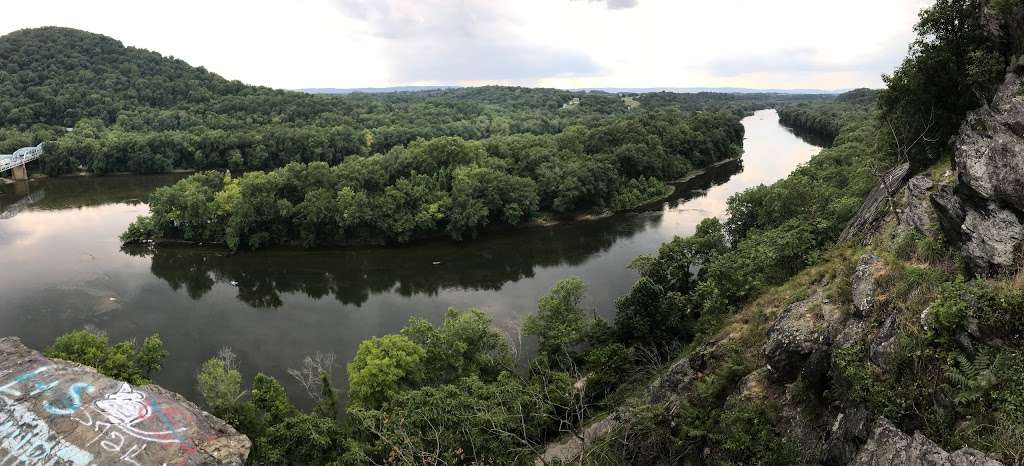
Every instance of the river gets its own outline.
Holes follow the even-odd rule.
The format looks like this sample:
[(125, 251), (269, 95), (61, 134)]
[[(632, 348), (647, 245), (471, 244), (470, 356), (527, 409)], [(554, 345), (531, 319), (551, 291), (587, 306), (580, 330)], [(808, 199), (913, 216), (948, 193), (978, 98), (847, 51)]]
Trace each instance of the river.
[(659, 245), (678, 235), (690, 235), (701, 218), (723, 214), (730, 194), (781, 179), (820, 150), (779, 125), (775, 111), (763, 110), (743, 120), (746, 131), (743, 160), (722, 165), (678, 186), (673, 197), (640, 210), (594, 221), (492, 233), (470, 242), (437, 241), (400, 247), (335, 250), (270, 250), (231, 256), (217, 248), (164, 248), (151, 255), (133, 255), (122, 251), (117, 237), (134, 218), (148, 211), (142, 200), (156, 187), (174, 182), (179, 176), (46, 179), (3, 187), (0, 211), (0, 336), (19, 336), (28, 346), (42, 350), (62, 333), (91, 325), (117, 341), (159, 333), (170, 356), (154, 381), (198, 402), (194, 376), (200, 364), (226, 346), (232, 348), (247, 379), (261, 371), (283, 381), (296, 403), (305, 404), (300, 387), (287, 376), (288, 367), (298, 367), (305, 355), (320, 351), (336, 353), (335, 386), (345, 388), (345, 367), (362, 339), (397, 332), (413, 315), (438, 323), (448, 307), (483, 309), (508, 335), (515, 335), (521, 317), (535, 310), (537, 299), (563, 277), (580, 276), (588, 285), (586, 305), (604, 318), (614, 316), (614, 300), (628, 291), (638, 276), (626, 267), (637, 255), (654, 253)]

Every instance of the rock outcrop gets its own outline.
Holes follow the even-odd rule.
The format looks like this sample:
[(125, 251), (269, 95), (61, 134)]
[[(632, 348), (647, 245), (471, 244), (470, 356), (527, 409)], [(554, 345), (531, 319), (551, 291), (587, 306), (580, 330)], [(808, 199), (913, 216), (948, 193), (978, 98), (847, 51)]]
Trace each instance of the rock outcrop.
[(873, 254), (868, 254), (861, 257), (851, 279), (852, 297), (854, 309), (862, 316), (870, 313), (874, 306), (878, 291), (878, 277), (881, 268), (881, 259), (877, 256)]
[(137, 387), (109, 378), (85, 366), (47, 358), (23, 345), (17, 338), (0, 338), (0, 454), (13, 464), (65, 465), (84, 466), (112, 464), (147, 465), (243, 465), (251, 447), (249, 440), (225, 422), (209, 414), (177, 395), (154, 385)]
[[(955, 244), (961, 244), (964, 257), (971, 271), (980, 275), (1000, 274), (1014, 271), (1022, 265), (1022, 249), (1024, 245), (1024, 139), (1024, 56), (1017, 56), (1012, 61), (1005, 78), (990, 104), (969, 114), (961, 126), (954, 144), (954, 154), (958, 180), (953, 192), (942, 191), (931, 195), (946, 239)], [(1020, 24), (1024, 8), (1019, 6), (1007, 19), (999, 19), (1003, 15), (986, 8), (990, 32), (998, 40), (1017, 40), (1024, 31)], [(1010, 42), (1011, 53), (1021, 54), (1024, 46)]]
[(883, 417), (878, 422), (867, 442), (863, 446), (850, 466), (1001, 466), (1002, 463), (989, 458), (982, 453), (972, 449), (962, 449), (952, 453), (948, 453), (918, 432), (911, 436), (902, 432)]
[(859, 236), (865, 236), (873, 233), (884, 216), (889, 212), (892, 205), (893, 196), (901, 190), (906, 182), (910, 169), (910, 163), (903, 163), (893, 168), (881, 177), (880, 183), (869, 193), (861, 207), (845, 228), (838, 241), (844, 242)]
[(901, 224), (912, 228), (927, 237), (934, 238), (938, 236), (938, 232), (935, 227), (935, 214), (930, 202), (930, 193), (934, 186), (933, 181), (924, 176), (915, 176), (909, 180), (903, 193), (903, 208), (899, 216)]
[(778, 383), (790, 383), (802, 375), (809, 379), (818, 380), (828, 372), (830, 349), (833, 338), (838, 329), (837, 323), (842, 317), (840, 309), (825, 298), (818, 292), (814, 296), (790, 305), (782, 313), (769, 329), (764, 349), (764, 354), (771, 378)]

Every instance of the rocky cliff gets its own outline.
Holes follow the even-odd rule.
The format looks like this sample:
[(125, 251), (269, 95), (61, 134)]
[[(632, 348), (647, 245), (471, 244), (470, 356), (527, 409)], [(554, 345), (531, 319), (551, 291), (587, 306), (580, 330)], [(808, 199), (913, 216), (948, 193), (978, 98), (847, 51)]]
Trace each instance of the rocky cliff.
[(957, 179), (954, 183), (940, 187), (932, 198), (947, 240), (961, 246), (963, 254), (972, 272), (981, 275), (1003, 274), (1014, 271), (1021, 265), (1024, 239), (1024, 123), (1024, 29), (1021, 25), (1024, 7), (1012, 6), (1014, 2), (997, 2), (1004, 5), (1001, 12), (988, 7), (989, 33), (1008, 46), (1011, 62), (1004, 81), (990, 104), (969, 114), (960, 130), (954, 145), (954, 156)]
[(55, 465), (87, 466), (113, 464), (144, 465), (243, 465), (251, 447), (249, 440), (225, 422), (203, 411), (180, 396), (154, 385), (136, 387), (104, 376), (89, 367), (47, 358), (23, 345), (17, 338), (0, 338), (0, 458), (0, 464)]

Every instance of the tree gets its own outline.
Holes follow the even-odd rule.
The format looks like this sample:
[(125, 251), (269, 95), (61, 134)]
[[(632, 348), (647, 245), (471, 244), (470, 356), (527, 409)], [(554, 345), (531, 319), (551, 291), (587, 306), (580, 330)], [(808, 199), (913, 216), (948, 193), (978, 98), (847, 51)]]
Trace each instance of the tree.
[(259, 372), (253, 380), (253, 384), (250, 394), (251, 401), (257, 412), (266, 417), (265, 424), (271, 426), (278, 424), (299, 413), (290, 402), (283, 386), (277, 380)]
[(992, 97), (995, 86), (1001, 81), (1007, 64), (997, 41), (987, 35), (983, 19), (984, 10), (979, 0), (937, 0), (934, 5), (922, 11), (915, 29), (918, 38), (911, 44), (907, 58), (894, 73), (883, 77), (887, 87), (881, 92), (879, 101), (884, 120), (889, 124), (898, 155), (909, 158), (916, 168), (923, 168), (931, 162), (950, 152), (948, 141), (957, 131), (966, 113), (981, 106)]
[(348, 365), (349, 383), (349, 404), (353, 407), (376, 408), (398, 395), (402, 389), (414, 387), (424, 376), (423, 361), (426, 354), (425, 350), (407, 337), (400, 335), (388, 335), (380, 338), (375, 337), (360, 343), (353, 361)]
[(96, 330), (80, 330), (68, 333), (57, 338), (45, 352), (46, 357), (61, 359), (87, 365), (110, 377), (136, 385), (144, 385), (150, 382), (150, 377), (158, 371), (167, 355), (158, 334), (148, 337), (141, 348), (137, 348), (133, 342), (123, 341), (111, 346), (107, 336)]
[(319, 400), (314, 409), (314, 414), (332, 420), (336, 419), (338, 415), (338, 394), (331, 384), (329, 375), (325, 372), (320, 372), (320, 384), (321, 390)]
[(244, 393), (242, 386), (242, 376), (235, 366), (235, 354), (228, 348), (223, 348), (218, 356), (205, 362), (197, 375), (198, 388), (206, 403), (216, 413), (222, 413), (229, 412), (234, 405), (243, 397)]
[(441, 326), (435, 327), (425, 320), (412, 318), (407, 326), (401, 330), (401, 335), (408, 338), (425, 350), (423, 361), (424, 376), (419, 382), (424, 385), (436, 385), (449, 383), (460, 378), (474, 376), (490, 382), (503, 370), (512, 366), (513, 362), (509, 347), (503, 336), (492, 330), (490, 318), (480, 310), (473, 309), (463, 312), (450, 307)]
[(573, 350), (585, 340), (589, 328), (592, 322), (581, 305), (586, 289), (585, 283), (579, 277), (571, 277), (562, 280), (547, 294), (539, 298), (537, 314), (528, 315), (523, 325), (523, 334), (538, 337), (540, 342), (540, 351), (550, 356), (557, 358), (572, 354)]

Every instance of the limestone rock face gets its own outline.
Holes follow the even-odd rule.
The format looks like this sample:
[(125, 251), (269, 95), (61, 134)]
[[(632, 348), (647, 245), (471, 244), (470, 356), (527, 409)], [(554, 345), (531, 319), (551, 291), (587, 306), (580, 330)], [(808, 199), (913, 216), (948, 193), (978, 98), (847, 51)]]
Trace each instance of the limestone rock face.
[(221, 420), (205, 412), (181, 397), (157, 386), (136, 387), (107, 377), (88, 367), (47, 358), (23, 345), (18, 338), (0, 338), (0, 455), (17, 464), (43, 464), (83, 466), (114, 464), (139, 465), (244, 465), (251, 446), (249, 439)]
[(952, 453), (948, 453), (919, 433), (909, 436), (898, 429), (883, 417), (878, 422), (867, 442), (863, 446), (850, 466), (1001, 466), (1001, 463), (987, 457), (982, 453), (972, 449), (962, 449)]

